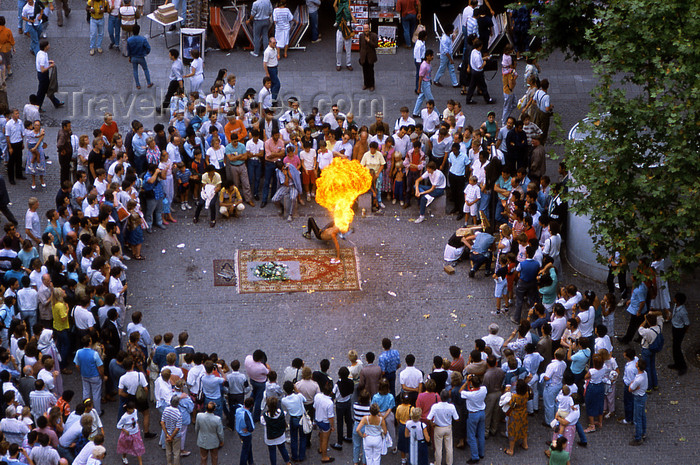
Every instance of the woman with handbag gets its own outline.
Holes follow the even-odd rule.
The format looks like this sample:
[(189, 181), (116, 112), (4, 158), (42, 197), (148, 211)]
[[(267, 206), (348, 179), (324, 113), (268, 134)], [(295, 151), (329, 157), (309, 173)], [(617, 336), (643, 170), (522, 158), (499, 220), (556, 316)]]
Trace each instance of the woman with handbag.
[(287, 465), (291, 465), (290, 458), (285, 446), (285, 432), (287, 425), (283, 412), (278, 407), (278, 397), (267, 397), (267, 409), (262, 413), (260, 421), (264, 428), (265, 433), (264, 438), (265, 443), (268, 447), (270, 462), (271, 465), (276, 465), (276, 448), (278, 449), (284, 461)]
[(370, 407), (370, 415), (363, 417), (356, 430), (363, 438), (363, 447), (367, 465), (380, 465), (382, 450), (382, 444), (387, 433), (386, 423), (383, 416), (380, 416), (380, 407), (374, 402)]
[(422, 414), (422, 409), (417, 407), (411, 411), (411, 420), (406, 422), (405, 436), (410, 438), (410, 442), (409, 465), (429, 465), (429, 451), (430, 435), (428, 431), (428, 425), (421, 420)]

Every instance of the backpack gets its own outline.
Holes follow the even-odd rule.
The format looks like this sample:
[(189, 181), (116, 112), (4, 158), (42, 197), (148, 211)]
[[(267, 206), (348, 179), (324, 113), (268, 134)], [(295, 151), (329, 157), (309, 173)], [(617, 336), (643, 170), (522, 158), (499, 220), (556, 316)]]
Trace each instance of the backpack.
[(664, 341), (664, 337), (662, 333), (659, 331), (658, 333), (656, 330), (652, 329), (653, 332), (657, 335), (653, 342), (649, 345), (648, 349), (653, 353), (657, 353), (661, 351), (663, 349)]

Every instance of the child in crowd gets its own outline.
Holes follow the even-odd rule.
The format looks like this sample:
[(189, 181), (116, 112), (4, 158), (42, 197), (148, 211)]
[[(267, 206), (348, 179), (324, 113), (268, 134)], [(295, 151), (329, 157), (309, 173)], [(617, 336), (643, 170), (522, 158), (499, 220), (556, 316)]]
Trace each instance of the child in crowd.
[(300, 152), (299, 157), (301, 161), (302, 171), (302, 181), (303, 189), (306, 194), (307, 201), (311, 201), (311, 197), (315, 197), (316, 185), (316, 179), (317, 157), (316, 151), (312, 147), (312, 140), (303, 140), (303, 150)]
[(552, 427), (556, 429), (559, 428), (559, 434), (564, 434), (565, 427), (561, 426), (557, 418), (558, 417), (562, 418), (566, 418), (571, 411), (574, 404), (573, 400), (569, 386), (563, 386), (561, 391), (556, 398), (558, 409), (556, 413), (555, 418), (552, 423)]
[(192, 209), (192, 207), (189, 203), (189, 195), (191, 186), (190, 181), (192, 174), (191, 170), (188, 169), (183, 162), (177, 162), (177, 170), (175, 174), (175, 178), (177, 182), (177, 190), (181, 206), (181, 210)]
[(472, 224), (477, 224), (478, 212), (478, 204), (481, 197), (481, 190), (478, 184), (478, 178), (475, 176), (471, 176), (467, 185), (464, 190), (465, 199), (463, 212), (465, 213), (465, 220), (464, 218), (465, 225)]
[(502, 299), (505, 299), (505, 304), (504, 308), (507, 309), (509, 305), (507, 286), (508, 282), (507, 278), (508, 272), (508, 261), (505, 255), (501, 255), (498, 260), (498, 261), (493, 278), (495, 282), (495, 288), (494, 295), (496, 299), (496, 309), (495, 314), (501, 314), (501, 303)]
[(131, 455), (136, 456), (139, 465), (142, 465), (142, 455), (146, 452), (141, 435), (138, 420), (138, 415), (133, 401), (129, 401), (126, 406), (126, 411), (117, 423), (117, 428), (121, 430), (117, 445), (117, 453), (122, 455), (123, 463), (128, 463), (126, 456)]
[(392, 169), (391, 176), (394, 180), (393, 193), (394, 198), (393, 203), (395, 203), (398, 199), (400, 206), (404, 206), (404, 195), (405, 185), (404, 181), (405, 175), (404, 167), (402, 163), (396, 161), (395, 157)]
[(266, 385), (263, 398), (263, 403), (265, 403), (267, 398), (274, 397), (281, 399), (285, 395), (283, 390), (277, 382), (277, 373), (273, 370), (268, 373)]

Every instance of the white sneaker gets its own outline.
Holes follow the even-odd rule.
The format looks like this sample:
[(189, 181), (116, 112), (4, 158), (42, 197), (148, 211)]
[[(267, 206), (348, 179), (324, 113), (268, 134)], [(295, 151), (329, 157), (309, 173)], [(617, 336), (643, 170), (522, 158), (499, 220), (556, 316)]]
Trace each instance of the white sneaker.
[(387, 207), (381, 202), (378, 204), (381, 209), (385, 209)]
[(292, 217), (290, 214), (287, 218), (288, 223), (289, 222), (292, 222)]
[(253, 51), (251, 51), (250, 54), (251, 55), (255, 57), (259, 57), (259, 55)]
[(192, 205), (188, 204), (190, 203), (185, 203), (186, 208), (189, 210), (191, 210), (193, 208)]
[(428, 206), (433, 202), (434, 198), (434, 197), (428, 194), (428, 195), (425, 196), (427, 200), (426, 206)]
[(181, 203), (181, 210), (183, 211), (187, 210), (186, 209), (185, 203)]
[(307, 201), (309, 201), (310, 203), (311, 199), (311, 194), (309, 193), (307, 193)]
[(404, 201), (400, 201), (400, 206), (404, 206), (405, 202), (404, 204)]
[(423, 223), (421, 222), (425, 221), (425, 217), (421, 215), (421, 216), (418, 217), (415, 221), (416, 224)]
[(397, 201), (396, 201), (395, 197), (392, 201), (392, 205), (395, 205)]

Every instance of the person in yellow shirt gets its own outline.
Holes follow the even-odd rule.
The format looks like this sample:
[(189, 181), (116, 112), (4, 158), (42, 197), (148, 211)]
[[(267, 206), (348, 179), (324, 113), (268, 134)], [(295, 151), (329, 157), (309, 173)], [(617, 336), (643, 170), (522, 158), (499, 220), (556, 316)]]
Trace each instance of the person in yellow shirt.
[(105, 0), (88, 0), (86, 8), (90, 15), (90, 55), (94, 55), (96, 49), (98, 53), (102, 53), (102, 43), (104, 35), (105, 15), (107, 5)]
[(51, 303), (52, 303), (52, 309), (54, 336), (58, 350), (62, 360), (68, 360), (70, 349), (70, 335), (69, 310), (67, 305), (64, 300), (65, 298), (65, 291), (57, 286), (53, 291)]
[(219, 210), (222, 216), (227, 218), (231, 216), (238, 217), (240, 212), (244, 210), (245, 208), (242, 197), (238, 188), (234, 184), (232, 180), (228, 180), (223, 183), (223, 187), (219, 193)]

